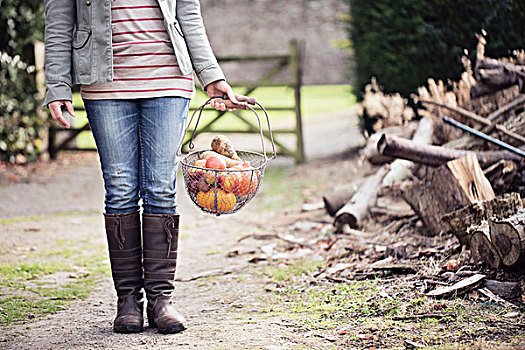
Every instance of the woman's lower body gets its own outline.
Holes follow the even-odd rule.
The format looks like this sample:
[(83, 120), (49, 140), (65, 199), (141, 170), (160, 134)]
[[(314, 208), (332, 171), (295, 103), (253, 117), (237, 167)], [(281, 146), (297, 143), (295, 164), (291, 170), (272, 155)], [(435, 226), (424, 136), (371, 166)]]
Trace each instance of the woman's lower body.
[[(118, 309), (113, 328), (117, 332), (140, 332), (143, 328), (143, 288), (146, 293), (148, 321), (151, 327), (157, 327), (162, 333), (175, 333), (184, 329), (183, 319), (169, 302), (173, 291), (176, 264), (179, 218), (175, 201), (175, 185), (178, 162), (177, 149), (183, 136), (190, 100), (179, 97), (161, 97), (147, 99), (113, 100), (84, 100), (89, 122), (95, 139), (101, 163), (105, 189), (105, 222), (113, 279), (118, 298)], [(140, 201), (142, 201), (142, 221), (140, 217)]]

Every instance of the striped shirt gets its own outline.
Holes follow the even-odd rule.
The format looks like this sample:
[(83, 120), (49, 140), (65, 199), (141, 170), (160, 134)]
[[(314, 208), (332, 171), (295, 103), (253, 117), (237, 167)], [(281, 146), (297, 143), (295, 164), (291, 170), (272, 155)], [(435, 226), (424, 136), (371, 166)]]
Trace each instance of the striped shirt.
[(166, 96), (177, 96), (191, 98), (195, 95), (193, 78), (191, 74), (184, 76), (178, 67), (176, 57), (167, 31), (164, 25), (162, 13), (156, 0), (135, 0), (131, 2), (127, 0), (113, 0), (111, 9), (113, 30), (112, 35), (113, 65), (114, 79), (110, 82), (97, 83), (81, 86), (81, 96), (85, 99), (123, 99), (148, 98)]

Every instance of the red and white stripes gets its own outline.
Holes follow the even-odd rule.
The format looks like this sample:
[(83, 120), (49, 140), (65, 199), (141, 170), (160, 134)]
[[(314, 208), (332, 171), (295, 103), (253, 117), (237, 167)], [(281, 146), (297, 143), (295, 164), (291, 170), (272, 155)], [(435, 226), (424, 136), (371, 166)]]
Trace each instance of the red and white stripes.
[(192, 98), (194, 94), (194, 84), (192, 75), (183, 76), (178, 66), (174, 51), (168, 34), (165, 28), (161, 11), (156, 0), (139, 0), (133, 1), (133, 5), (129, 7), (129, 1), (123, 0), (113, 0), (112, 5), (112, 15), (113, 35), (112, 40), (114, 81), (81, 86), (81, 94), (84, 99), (123, 99), (146, 98), (166, 96), (177, 96)]

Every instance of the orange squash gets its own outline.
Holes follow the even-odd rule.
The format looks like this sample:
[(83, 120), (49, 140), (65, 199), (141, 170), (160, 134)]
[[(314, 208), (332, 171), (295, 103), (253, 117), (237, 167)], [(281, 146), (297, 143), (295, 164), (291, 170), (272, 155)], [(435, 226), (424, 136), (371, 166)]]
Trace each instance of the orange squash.
[(227, 213), (234, 209), (236, 204), (236, 196), (232, 193), (228, 193), (221, 189), (212, 189), (207, 192), (200, 191), (196, 196), (197, 202), (202, 208), (215, 212), (220, 213)]

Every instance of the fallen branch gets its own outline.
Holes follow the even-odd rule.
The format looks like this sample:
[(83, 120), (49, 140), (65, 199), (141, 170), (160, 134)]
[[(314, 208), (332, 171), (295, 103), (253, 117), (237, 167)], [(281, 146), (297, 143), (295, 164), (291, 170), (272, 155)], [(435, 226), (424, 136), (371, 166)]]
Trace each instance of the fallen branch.
[(500, 125), (494, 123), (490, 120), (474, 113), (457, 106), (453, 106), (438, 102), (430, 100), (420, 100), (419, 101), (425, 104), (432, 104), (444, 108), (448, 109), (461, 115), (477, 122), (484, 125), (484, 126), (493, 128), (513, 139), (523, 143), (521, 144), (525, 143), (525, 137), (514, 132), (508, 130), (504, 127)]
[[(409, 177), (412, 173), (412, 168), (414, 167), (414, 163), (403, 159), (397, 159), (391, 163), (389, 172), (385, 176), (382, 182), (382, 186), (391, 186), (395, 182), (400, 182)], [(432, 143), (434, 124), (431, 118), (422, 118), (419, 123), (418, 127), (413, 136), (412, 141), (416, 144), (427, 145)]]
[(234, 272), (240, 271), (247, 267), (247, 265), (241, 265), (243, 266), (239, 266), (228, 269), (215, 269), (203, 272), (195, 275), (189, 278), (176, 278), (175, 281), (180, 282), (187, 282), (194, 281), (198, 279), (211, 277), (222, 276), (230, 274)]
[(365, 182), (353, 196), (350, 201), (337, 212), (334, 224), (337, 228), (337, 231), (342, 231), (343, 225), (348, 225), (352, 228), (358, 228), (362, 220), (367, 216), (369, 208), (375, 204), (380, 185), (384, 177), (389, 172), (389, 168), (386, 164), (378, 170), (374, 175), (368, 178)]
[(380, 153), (385, 155), (408, 160), (418, 163), (434, 166), (439, 166), (451, 160), (458, 159), (470, 154), (475, 154), (479, 162), (483, 166), (487, 166), (502, 160), (510, 160), (519, 163), (523, 161), (522, 157), (516, 154), (506, 151), (496, 151), (476, 152), (452, 149), (439, 146), (429, 145), (422, 145), (414, 143), (413, 141), (389, 135), (383, 135), (378, 143), (378, 149)]
[(438, 288), (427, 293), (428, 296), (445, 296), (449, 295), (453, 293), (460, 293), (465, 292), (474, 288), (483, 280), (486, 276), (482, 274), (477, 274), (461, 281), (451, 286), (446, 287), (442, 288)]
[(455, 314), (447, 313), (424, 313), (426, 314), (407, 315), (397, 316), (393, 316), (392, 319), (395, 320), (409, 320), (413, 319), (432, 318), (442, 318), (446, 317), (455, 316)]

